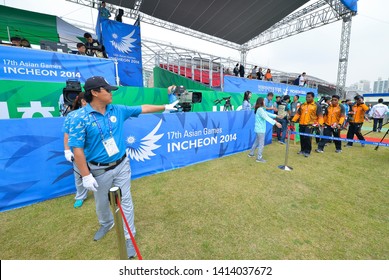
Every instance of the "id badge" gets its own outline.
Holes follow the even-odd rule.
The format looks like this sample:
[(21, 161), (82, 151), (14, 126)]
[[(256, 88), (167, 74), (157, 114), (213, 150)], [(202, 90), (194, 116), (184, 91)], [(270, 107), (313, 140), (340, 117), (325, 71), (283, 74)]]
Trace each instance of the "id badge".
[(119, 150), (113, 137), (110, 138), (106, 140), (103, 140), (102, 142), (107, 153), (109, 157), (110, 157), (118, 153), (119, 151)]

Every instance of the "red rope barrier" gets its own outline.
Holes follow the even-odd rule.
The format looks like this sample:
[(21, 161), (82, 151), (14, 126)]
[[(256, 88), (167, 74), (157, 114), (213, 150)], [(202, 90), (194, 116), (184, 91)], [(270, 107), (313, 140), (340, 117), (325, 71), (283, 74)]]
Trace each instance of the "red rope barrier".
[(142, 256), (141, 255), (140, 251), (137, 245), (134, 237), (132, 233), (127, 220), (125, 216), (119, 200), (117, 197), (117, 203), (119, 207), (122, 217), (125, 223), (125, 225), (130, 235), (131, 240), (134, 247), (139, 260), (143, 260)]

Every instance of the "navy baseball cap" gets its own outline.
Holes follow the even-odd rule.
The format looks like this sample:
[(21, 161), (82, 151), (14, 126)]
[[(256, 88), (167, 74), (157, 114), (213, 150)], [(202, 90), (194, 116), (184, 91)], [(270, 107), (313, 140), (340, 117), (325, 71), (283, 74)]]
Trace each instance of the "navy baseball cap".
[(91, 90), (94, 89), (104, 88), (108, 91), (113, 91), (118, 89), (119, 88), (115, 86), (111, 86), (103, 77), (99, 76), (93, 76), (95, 77), (88, 78), (85, 83), (84, 87), (85, 91)]

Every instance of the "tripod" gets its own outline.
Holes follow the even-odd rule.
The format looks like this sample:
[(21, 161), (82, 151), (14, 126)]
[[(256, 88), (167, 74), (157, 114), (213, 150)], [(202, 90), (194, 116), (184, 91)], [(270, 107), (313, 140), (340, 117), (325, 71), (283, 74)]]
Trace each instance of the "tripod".
[[(388, 128), (386, 132), (380, 141), (379, 143), (382, 143), (384, 139), (388, 134), (389, 133), (389, 129)], [(377, 146), (373, 149), (378, 150), (379, 146), (378, 144)]]
[(214, 103), (215, 105), (220, 104), (224, 99), (225, 101), (225, 103), (223, 107), (223, 111), (230, 111), (232, 110), (232, 106), (230, 100), (231, 97), (226, 97), (228, 98), (223, 97), (222, 99), (218, 99), (214, 101)]
[(226, 99), (225, 104), (223, 108), (223, 111), (231, 111), (232, 109), (231, 102), (230, 104), (230, 99)]
[(67, 116), (67, 115), (71, 110), (72, 109), (72, 105), (64, 104), (62, 109), (61, 111), (61, 115), (63, 116)]
[[(388, 124), (389, 124), (389, 121), (384, 124), (382, 124), (382, 128), (383, 127)], [(374, 130), (370, 131), (364, 134), (363, 136), (364, 136), (372, 132), (374, 132), (372, 131)]]

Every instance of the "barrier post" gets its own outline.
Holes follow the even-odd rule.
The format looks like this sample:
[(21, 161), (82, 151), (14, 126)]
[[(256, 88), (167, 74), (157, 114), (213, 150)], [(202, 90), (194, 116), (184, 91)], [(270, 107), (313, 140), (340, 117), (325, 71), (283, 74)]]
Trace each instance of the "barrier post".
[(290, 171), (294, 169), (286, 164), (288, 164), (288, 163), (289, 143), (290, 145), (290, 130), (288, 127), (287, 132), (287, 140), (286, 147), (285, 160), (285, 164), (283, 165), (278, 166), (278, 168), (286, 171)]
[(118, 208), (116, 197), (120, 202), (121, 200), (121, 193), (119, 188), (117, 187), (112, 187), (109, 191), (109, 195), (110, 203), (114, 217), (115, 226), (117, 235), (119, 252), (119, 256), (121, 260), (128, 260), (126, 244), (124, 233), (123, 223), (119, 207)]

